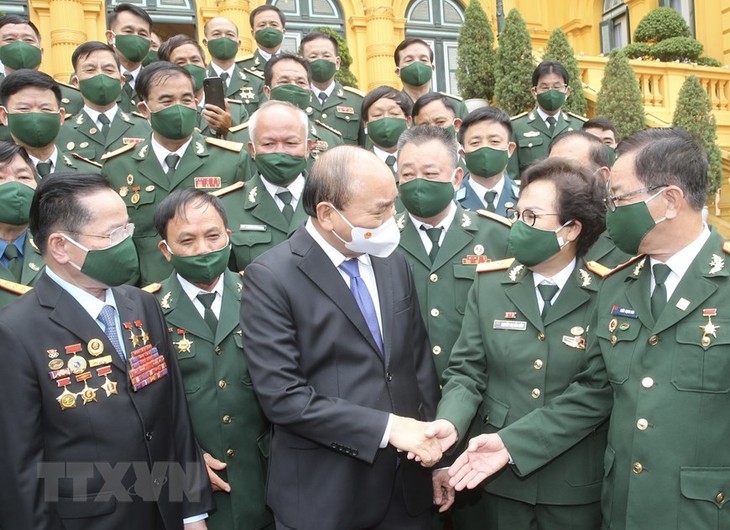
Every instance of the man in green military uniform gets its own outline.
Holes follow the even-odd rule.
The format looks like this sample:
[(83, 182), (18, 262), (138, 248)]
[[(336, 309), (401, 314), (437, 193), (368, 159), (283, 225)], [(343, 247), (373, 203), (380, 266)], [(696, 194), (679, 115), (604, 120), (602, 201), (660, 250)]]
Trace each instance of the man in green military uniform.
[(122, 81), (117, 57), (108, 45), (95, 41), (89, 41), (79, 46), (72, 55), (72, 61), (75, 73), (72, 80), (79, 88), (84, 99), (84, 108), (75, 116), (65, 121), (56, 142), (64, 149), (71, 150), (87, 159), (100, 162), (103, 154), (129, 144), (135, 144), (143, 141), (150, 131), (149, 122), (140, 116), (122, 111), (115, 102), (122, 90)]
[(193, 80), (187, 70), (167, 62), (160, 61), (147, 66), (137, 79), (137, 90), (143, 100), (139, 105), (140, 111), (150, 117), (152, 131), (139, 145), (129, 145), (104, 155), (102, 174), (120, 194), (127, 206), (131, 222), (135, 223), (134, 242), (139, 256), (141, 281), (143, 285), (162, 280), (171, 273), (171, 267), (156, 249), (159, 238), (152, 221), (155, 207), (172, 191), (179, 188), (194, 188), (209, 191), (221, 189), (247, 177), (248, 166), (244, 162), (241, 144), (202, 136), (194, 131), (196, 116)]
[(301, 202), (308, 151), (312, 143), (307, 137), (307, 119), (304, 112), (285, 102), (268, 101), (254, 114), (249, 122), (252, 137), (247, 146), (257, 170), (253, 177), (244, 186), (237, 184), (214, 194), (221, 197), (228, 216), (232, 247), (231, 268), (235, 271), (243, 271), (247, 265), (262, 253), (288, 238), (307, 219)]
[(642, 254), (631, 262), (608, 272), (598, 294), (597, 309), (590, 325), (587, 362), (568, 389), (545, 408), (495, 434), (472, 439), (468, 453), (458, 459), (452, 472), (455, 487), (472, 486), (507, 463), (511, 456), (514, 471), (527, 475), (570, 447), (611, 414), (607, 448), (603, 463), (603, 527), (615, 530), (637, 530), (647, 528), (725, 528), (727, 484), (730, 479), (727, 444), (730, 368), (727, 310), (730, 272), (726, 266), (730, 246), (701, 220), (707, 192), (707, 153), (688, 132), (677, 129), (646, 129), (623, 140), (611, 174), (606, 225), (616, 244), (629, 254)]
[(113, 10), (108, 14), (106, 37), (108, 43), (115, 51), (121, 64), (121, 72), (125, 82), (117, 103), (123, 111), (129, 113), (136, 110), (137, 104), (140, 100), (136, 92), (136, 82), (142, 69), (142, 63), (146, 57), (151, 45), (150, 38), (152, 31), (152, 20), (145, 10), (135, 5), (127, 3), (115, 4)]
[[(435, 69), (434, 54), (428, 43), (421, 39), (411, 37), (403, 40), (396, 48), (394, 53), (395, 71), (403, 85), (403, 93), (412, 105), (422, 96), (431, 91), (431, 84), (433, 73)], [(462, 120), (468, 115), (468, 110), (460, 97), (444, 93), (454, 104), (457, 110), (457, 117)]]
[(265, 491), (269, 433), (269, 425), (259, 405), (246, 365), (239, 322), (242, 285), (240, 276), (226, 269), (230, 252), (225, 212), (218, 199), (200, 190), (183, 189), (172, 192), (159, 206), (155, 215), (155, 224), (163, 239), (159, 245), (165, 259), (171, 262), (175, 272), (160, 284), (154, 284), (144, 289), (155, 293), (164, 313), (181, 372), (194, 433), (205, 458), (217, 508), (206, 520), (208, 530), (240, 530), (273, 528), (273, 516), (266, 506)]
[(249, 16), (249, 22), (251, 29), (251, 34), (256, 42), (257, 48), (252, 55), (235, 61), (240, 68), (256, 72), (263, 73), (266, 64), (272, 57), (281, 53), (281, 46), (284, 38), (286, 21), (284, 15), (278, 7), (264, 4), (252, 10)]
[(558, 62), (547, 60), (539, 64), (533, 72), (531, 92), (537, 103), (536, 107), (531, 111), (512, 117), (513, 140), (518, 146), (508, 165), (509, 176), (514, 179), (519, 179), (522, 172), (535, 161), (547, 157), (551, 140), (564, 131), (580, 130), (586, 119), (580, 116), (560, 110), (570, 94), (569, 77), (567, 70)]
[(32, 163), (26, 152), (19, 145), (6, 141), (0, 141), (0, 309), (25, 292), (34, 284), (44, 264), (42, 257), (28, 229), (29, 214), (33, 193), (36, 187), (36, 174)]
[(98, 173), (101, 165), (69, 150), (62, 151), (63, 146), (57, 147), (57, 138), (66, 113), (60, 105), (61, 93), (58, 83), (45, 73), (28, 69), (23, 69), (14, 72), (7, 77), (0, 88), (0, 98), (5, 102), (0, 108), (0, 122), (8, 126), (14, 142), (25, 148), (36, 168), (38, 174), (42, 178), (53, 172), (73, 171)]
[(247, 111), (240, 100), (225, 100), (225, 109), (206, 101), (203, 83), (207, 73), (203, 50), (201, 46), (194, 40), (184, 35), (176, 35), (166, 40), (159, 49), (160, 60), (168, 61), (186, 69), (192, 75), (195, 85), (195, 96), (197, 103), (198, 116), (196, 130), (205, 136), (221, 137), (226, 138), (231, 127), (243, 123), (248, 119)]
[(400, 135), (411, 126), (411, 103), (403, 93), (391, 87), (383, 85), (368, 92), (363, 100), (362, 107), (362, 115), (369, 143), (369, 149), (392, 170), (397, 183), (398, 182), (397, 159), (397, 146)]
[(235, 63), (235, 57), (240, 45), (239, 28), (230, 20), (223, 17), (214, 17), (205, 24), (203, 44), (207, 48), (211, 58), (208, 70), (208, 77), (219, 77), (223, 80), (226, 98), (238, 100), (242, 102), (249, 117), (255, 111), (264, 100), (263, 89), (263, 73), (242, 68)]
[[(509, 240), (516, 259), (482, 264), (468, 297), (462, 328), (444, 375), (443, 396), (439, 404), (437, 417), (451, 422), (463, 441), (475, 433), (496, 432), (547, 404), (567, 387), (585, 360), (586, 334), (594, 308), (600, 279), (587, 269), (581, 258), (604, 229), (603, 188), (590, 172), (568, 159), (553, 158), (534, 165), (523, 176), (523, 186)], [(482, 525), (468, 527), (501, 530), (536, 528), (548, 530), (573, 530), (598, 529), (600, 525), (600, 485), (606, 430), (603, 426), (557, 460), (528, 477), (522, 477), (509, 469), (484, 485)]]
[(300, 46), (300, 53), (310, 64), (312, 79), (311, 89), (313, 93), (310, 117), (319, 121), (331, 127), (340, 132), (345, 143), (355, 145), (365, 146), (365, 137), (363, 125), (360, 113), (364, 94), (358, 90), (348, 87), (344, 87), (340, 82), (335, 80), (335, 75), (340, 65), (339, 49), (337, 39), (331, 35), (319, 32), (310, 32), (302, 40)]

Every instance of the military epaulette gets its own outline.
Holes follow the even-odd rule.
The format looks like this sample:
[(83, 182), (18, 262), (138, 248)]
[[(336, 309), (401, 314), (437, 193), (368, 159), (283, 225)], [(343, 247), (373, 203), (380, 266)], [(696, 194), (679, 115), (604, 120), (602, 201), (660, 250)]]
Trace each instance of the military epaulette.
[(205, 138), (206, 143), (216, 146), (233, 152), (240, 153), (243, 148), (243, 144), (239, 142), (225, 140), (209, 137)]
[(32, 289), (32, 287), (18, 283), (3, 279), (0, 279), (0, 288), (1, 288), (12, 293), (20, 295), (24, 294)]
[[(247, 68), (243, 68), (244, 71), (249, 74), (253, 75), (258, 78), (263, 79), (265, 78), (261, 72), (252, 70)], [(249, 58), (252, 58), (255, 56), (251, 55)], [(248, 58), (247, 59), (242, 59), (241, 61), (247, 60)]]
[(60, 85), (73, 90), (79, 92), (79, 88), (71, 84), (65, 83), (66, 82), (55, 81), (59, 84), (57, 85)]
[(146, 120), (148, 119), (145, 115), (137, 111), (132, 111), (131, 114), (135, 116), (139, 117)]
[(365, 97), (366, 93), (360, 90), (353, 87), (343, 86), (344, 90), (355, 94), (361, 97)]
[(588, 270), (600, 277), (603, 278), (607, 277), (612, 271), (612, 269), (601, 264), (595, 261), (588, 261), (585, 265)]
[(143, 289), (142, 290), (153, 294), (161, 290), (163, 284), (159, 283), (153, 283), (141, 288)]
[(314, 122), (315, 123), (321, 127), (335, 134), (340, 137), (342, 137), (342, 133), (330, 126), (320, 121), (315, 119)]
[(511, 117), (510, 120), (512, 120), (512, 121), (520, 118), (528, 114), (530, 112), (526, 111), (524, 112), (519, 114)]
[(73, 114), (69, 114), (64, 116), (64, 122), (71, 119), (71, 118), (75, 116)]
[(225, 101), (229, 103), (233, 103), (242, 105), (243, 103), (242, 101), (235, 99), (229, 98), (225, 98)]
[(93, 160), (89, 159), (78, 154), (79, 153), (72, 152), (71, 155), (73, 157), (84, 162), (97, 167), (100, 168), (102, 167), (102, 164)]
[(222, 189), (219, 189), (208, 193), (216, 197), (220, 197), (236, 190), (240, 189), (244, 187), (244, 182), (239, 181)]
[(509, 258), (501, 260), (495, 261), (491, 261), (478, 264), (476, 270), (478, 273), (487, 272), (500, 271), (509, 269), (512, 264), (515, 260), (515, 258)]
[(588, 118), (585, 117), (580, 115), (569, 112), (566, 111), (565, 113), (572, 117), (584, 122), (588, 121)]
[(442, 95), (459, 101), (463, 101), (463, 98), (459, 96), (452, 94), (444, 92), (438, 92)]
[(730, 241), (727, 241), (723, 243), (723, 248), (722, 246), (723, 251), (727, 254), (730, 254)]
[(249, 60), (254, 59), (255, 55), (256, 54), (250, 54), (250, 55), (243, 57), (237, 57), (235, 60), (236, 63), (245, 61)]
[(248, 121), (229, 128), (229, 132), (237, 132), (241, 130), (246, 129), (248, 126)]
[(507, 218), (503, 216), (493, 212), (488, 211), (484, 209), (477, 210), (477, 214), (483, 217), (485, 217), (500, 223), (506, 226), (511, 227), (513, 223)]
[(104, 161), (134, 149), (137, 144), (125, 144), (125, 145), (113, 151), (105, 153), (101, 156), (100, 160)]
[[(597, 262), (587, 262), (586, 264), (587, 268), (596, 274), (604, 278), (608, 277), (632, 265), (638, 261), (645, 258), (645, 254), (640, 254), (631, 258), (627, 261), (623, 263), (618, 265), (612, 269), (609, 269), (608, 272), (603, 275), (600, 274), (595, 270), (590, 265)], [(638, 275), (638, 270), (637, 271), (636, 275)], [(636, 267), (639, 269), (641, 267)]]

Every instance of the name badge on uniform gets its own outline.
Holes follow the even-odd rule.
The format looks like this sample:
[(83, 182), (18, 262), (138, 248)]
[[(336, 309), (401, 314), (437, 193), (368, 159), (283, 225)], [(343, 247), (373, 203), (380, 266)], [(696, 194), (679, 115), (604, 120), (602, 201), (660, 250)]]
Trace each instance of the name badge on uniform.
[(124, 137), (123, 140), (123, 144), (128, 145), (130, 144), (135, 145), (140, 143), (144, 141), (144, 138), (140, 138)]
[(572, 336), (562, 336), (562, 342), (568, 346), (573, 348), (580, 349), (585, 349), (585, 339), (580, 336), (570, 337)]
[(267, 226), (265, 225), (251, 224), (242, 224), (238, 227), (240, 231), (258, 231), (262, 232), (267, 230)]
[(194, 185), (195, 189), (221, 189), (221, 177), (216, 177), (210, 176), (208, 177), (194, 177)]
[(348, 114), (354, 114), (354, 109), (353, 107), (343, 106), (337, 106), (336, 109), (337, 112)]
[(493, 325), (493, 329), (507, 330), (514, 331), (526, 331), (527, 327), (527, 321), (498, 320), (494, 320)]
[(629, 308), (622, 307), (614, 304), (611, 311), (611, 315), (618, 316), (622, 316), (634, 319), (638, 318), (636, 310)]

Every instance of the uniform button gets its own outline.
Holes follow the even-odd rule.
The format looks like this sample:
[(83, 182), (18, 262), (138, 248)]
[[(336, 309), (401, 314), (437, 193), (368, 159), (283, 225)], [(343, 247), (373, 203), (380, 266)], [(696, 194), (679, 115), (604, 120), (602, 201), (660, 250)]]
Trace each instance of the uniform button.
[(659, 339), (657, 335), (652, 335), (648, 340), (648, 344), (652, 346), (656, 345), (659, 341)]
[(389, 371), (386, 375), (387, 382), (388, 381), (392, 381), (393, 378), (391, 373)]
[(539, 341), (543, 341), (545, 340), (545, 336), (544, 333), (540, 332), (541, 333), (538, 333), (537, 337)]
[(220, 380), (218, 383), (218, 385), (220, 389), (223, 389), (227, 386), (227, 382), (224, 380)]
[(230, 448), (226, 450), (226, 456), (231, 457), (233, 457), (235, 455), (235, 451), (232, 449)]
[(431, 274), (429, 278), (431, 282), (437, 282), (439, 278), (438, 279), (438, 275), (434, 273), (435, 274)]
[(541, 391), (538, 389), (536, 388), (531, 391), (531, 396), (535, 399), (539, 398), (541, 394)]
[(433, 347), (432, 351), (434, 355), (438, 355), (440, 354), (442, 350), (440, 346), (437, 345)]
[(150, 432), (146, 432), (144, 436), (146, 441), (148, 441), (152, 440), (153, 436), (154, 435)]
[(440, 311), (436, 308), (433, 308), (430, 312), (431, 316), (436, 317), (437, 317), (440, 315)]
[(723, 504), (726, 498), (724, 492), (719, 492), (716, 496), (716, 498), (715, 499), (718, 504)]
[(225, 415), (222, 420), (224, 424), (230, 424), (232, 421), (232, 417), (229, 415)]
[(616, 335), (612, 335), (610, 339), (610, 341), (611, 345), (615, 345), (617, 343), (617, 339), (618, 340)]
[(543, 366), (543, 361), (540, 359), (538, 359), (534, 361), (533, 365), (536, 370), (538, 370), (542, 368)]
[(648, 425), (648, 421), (646, 419), (642, 418), (640, 418), (637, 422), (637, 428), (642, 431), (647, 429)]
[(222, 353), (222, 350), (219, 345), (214, 348), (214, 352), (219, 355)]
[(331, 442), (331, 448), (333, 449), (337, 449), (337, 444), (333, 442), (332, 444)]
[(632, 464), (632, 469), (635, 474), (639, 474), (642, 473), (643, 469), (642, 463), (636, 462)]
[(650, 388), (654, 385), (654, 381), (653, 378), (649, 377), (644, 377), (641, 382), (642, 386), (645, 388)]

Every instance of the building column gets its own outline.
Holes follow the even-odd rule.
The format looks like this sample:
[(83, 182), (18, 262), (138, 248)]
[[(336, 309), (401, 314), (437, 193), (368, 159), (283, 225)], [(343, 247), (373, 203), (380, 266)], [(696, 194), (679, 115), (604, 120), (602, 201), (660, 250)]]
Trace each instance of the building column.
[(88, 40), (85, 27), (86, 17), (83, 0), (51, 0), (48, 2), (50, 29), (50, 51), (48, 46), (44, 46), (45, 52), (50, 53), (51, 65), (50, 70), (57, 80), (68, 83), (74, 67), (71, 63), (71, 56), (77, 47)]
[(367, 92), (383, 84), (393, 84), (394, 70), (392, 55), (394, 50), (393, 37), (395, 32), (394, 23), (394, 13), (391, 5), (386, 5), (383, 0), (364, 0), (365, 8), (366, 30), (367, 43), (366, 48), (367, 74)]
[(241, 54), (250, 54), (255, 48), (255, 44), (251, 35), (248, 19), (250, 12), (252, 8), (250, 0), (223, 0), (218, 3), (219, 15), (229, 19), (235, 23), (239, 31), (239, 37), (241, 42), (239, 50)]

